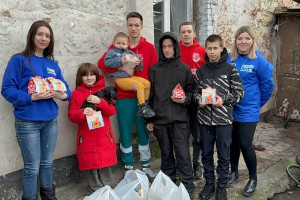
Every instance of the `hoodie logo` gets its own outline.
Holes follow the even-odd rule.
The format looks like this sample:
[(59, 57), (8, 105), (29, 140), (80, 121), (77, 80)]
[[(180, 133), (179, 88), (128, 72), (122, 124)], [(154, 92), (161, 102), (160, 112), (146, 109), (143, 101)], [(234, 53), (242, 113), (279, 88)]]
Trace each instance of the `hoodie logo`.
[(230, 63), (228, 64), (232, 64), (231, 65), (236, 67), (236, 63)]
[(193, 53), (193, 54), (192, 58), (194, 62), (199, 62), (200, 60), (201, 59), (199, 54), (197, 53)]
[(143, 54), (138, 54), (137, 55), (140, 59), (142, 63), (143, 61)]
[(240, 70), (240, 71), (249, 72), (251, 73), (254, 67), (253, 65), (242, 65), (241, 69)]
[(52, 75), (56, 76), (56, 73), (54, 69), (51, 69), (47, 67), (47, 72), (48, 74), (52, 74)]

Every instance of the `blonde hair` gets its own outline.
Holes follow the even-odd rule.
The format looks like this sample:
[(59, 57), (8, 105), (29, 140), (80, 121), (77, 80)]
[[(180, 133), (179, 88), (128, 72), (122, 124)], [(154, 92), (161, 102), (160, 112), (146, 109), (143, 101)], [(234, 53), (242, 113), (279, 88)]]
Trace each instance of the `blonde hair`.
[(257, 58), (255, 51), (256, 51), (256, 47), (255, 36), (253, 32), (251, 31), (249, 26), (242, 26), (236, 31), (235, 38), (234, 42), (231, 49), (231, 56), (230, 60), (231, 62), (235, 60), (236, 60), (237, 57), (239, 53), (238, 54), (238, 50), (236, 46), (236, 41), (239, 36), (243, 33), (248, 33), (252, 39), (253, 41), (253, 43), (250, 49), (248, 54), (248, 58), (252, 60)]

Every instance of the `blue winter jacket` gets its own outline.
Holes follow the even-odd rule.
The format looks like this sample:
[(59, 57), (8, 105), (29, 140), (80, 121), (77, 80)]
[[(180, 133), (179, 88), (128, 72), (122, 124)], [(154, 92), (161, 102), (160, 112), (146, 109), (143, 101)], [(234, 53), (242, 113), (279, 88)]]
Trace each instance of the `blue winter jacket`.
[[(139, 58), (135, 53), (130, 50), (126, 49), (122, 49), (114, 47), (114, 48), (109, 50), (106, 55), (104, 62), (104, 65), (109, 68), (118, 68), (123, 66), (122, 61), (122, 57), (124, 53), (133, 55), (138, 58)], [(110, 76), (117, 77), (131, 77), (125, 72), (120, 70), (110, 74)], [(140, 65), (136, 66), (135, 71), (142, 69), (144, 63), (140, 62)]]
[(43, 78), (52, 77), (59, 79), (65, 83), (67, 89), (66, 94), (68, 95), (67, 100), (71, 97), (71, 93), (68, 85), (65, 81), (61, 73), (61, 71), (57, 63), (51, 59), (44, 57), (38, 57), (34, 55), (31, 56), (31, 60), (32, 70), (29, 64), (28, 58), (21, 55), (15, 55), (10, 60), (4, 74), (1, 93), (4, 98), (12, 104), (14, 108), (14, 112), (15, 116), (21, 119), (31, 121), (48, 121), (53, 119), (58, 116), (58, 107), (56, 103), (52, 98), (43, 100), (31, 101), (31, 94), (28, 94), (28, 85), (30, 78), (35, 76), (39, 76)]
[(230, 62), (231, 53), (228, 57), (227, 62), (235, 66), (238, 70), (240, 74), (242, 81), (245, 93), (243, 99), (238, 103), (234, 105), (233, 114), (234, 120), (241, 122), (255, 122), (259, 120), (259, 116), (260, 108), (268, 101), (271, 96), (274, 87), (273, 78), (273, 65), (269, 62), (261, 55), (260, 51), (256, 51), (257, 58), (252, 60), (248, 58), (248, 55), (243, 56), (238, 54), (236, 61)]

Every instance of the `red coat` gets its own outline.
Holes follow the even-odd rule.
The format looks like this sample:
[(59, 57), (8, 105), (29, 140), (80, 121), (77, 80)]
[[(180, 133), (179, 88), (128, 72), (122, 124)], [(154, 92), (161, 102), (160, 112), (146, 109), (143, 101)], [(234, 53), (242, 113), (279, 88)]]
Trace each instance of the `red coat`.
[[(158, 61), (157, 53), (155, 48), (153, 44), (149, 43), (144, 37), (141, 37), (139, 43), (136, 47), (132, 48), (129, 45), (128, 49), (132, 51), (137, 55), (138, 55), (141, 60), (143, 63), (143, 67), (141, 70), (134, 72), (134, 76), (142, 77), (143, 78), (148, 80), (148, 76), (150, 68)], [(116, 87), (118, 91), (118, 99), (133, 98), (137, 98), (137, 92), (129, 91), (125, 91), (121, 90), (116, 84)], [(104, 61), (106, 54), (105, 52), (101, 58), (100, 58), (98, 62), (98, 66), (102, 71), (111, 73), (116, 71), (117, 69), (108, 68), (104, 65)], [(108, 51), (109, 50), (114, 47), (113, 44), (109, 47)]]
[(84, 109), (80, 109), (82, 103), (86, 100), (89, 95), (101, 90), (105, 87), (105, 81), (104, 76), (101, 75), (99, 81), (94, 85), (90, 87), (83, 83), (76, 90), (72, 92), (72, 96), (69, 101), (68, 114), (69, 119), (74, 123), (78, 124), (77, 145), (77, 156), (80, 170), (84, 170), (97, 169), (106, 167), (111, 166), (117, 163), (116, 149), (116, 145), (114, 135), (111, 126), (109, 116), (115, 115), (116, 111), (114, 106), (108, 103), (102, 98), (100, 104), (96, 104), (96, 107), (100, 109), (103, 117), (104, 127), (89, 130), (85, 115), (83, 113)]

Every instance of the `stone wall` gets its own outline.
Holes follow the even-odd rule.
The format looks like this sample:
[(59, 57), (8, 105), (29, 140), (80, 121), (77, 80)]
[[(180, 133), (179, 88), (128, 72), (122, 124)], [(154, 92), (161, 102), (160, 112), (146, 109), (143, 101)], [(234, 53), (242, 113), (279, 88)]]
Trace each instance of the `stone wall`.
[[(121, 31), (127, 32), (126, 23), (126, 14), (133, 11), (138, 11), (144, 16), (144, 28), (142, 35), (146, 37), (148, 41), (153, 42), (153, 21), (152, 2), (144, 0), (143, 1), (129, 0), (101, 0), (96, 1), (84, 0), (72, 0), (68, 1), (58, 0), (1, 0), (0, 9), (0, 85), (2, 85), (2, 79), (7, 63), (12, 55), (25, 49), (26, 41), (26, 36), (31, 25), (34, 21), (43, 19), (49, 22), (54, 32), (55, 40), (54, 55), (60, 66), (64, 76), (69, 85), (71, 90), (75, 90), (75, 75), (79, 64), (85, 62), (97, 63), (100, 57), (107, 49), (112, 42), (115, 33)], [(0, 95), (0, 131), (1, 135), (0, 146), (0, 176), (21, 169), (23, 166), (22, 157), (16, 140), (14, 126), (14, 118), (12, 105)], [(57, 145), (55, 152), (55, 158), (59, 158), (74, 154), (76, 147), (76, 125), (71, 123), (67, 117), (67, 102), (56, 101), (60, 107), (59, 120), (59, 133)], [(114, 132), (118, 139), (118, 130), (116, 118), (112, 117), (112, 121)]]

